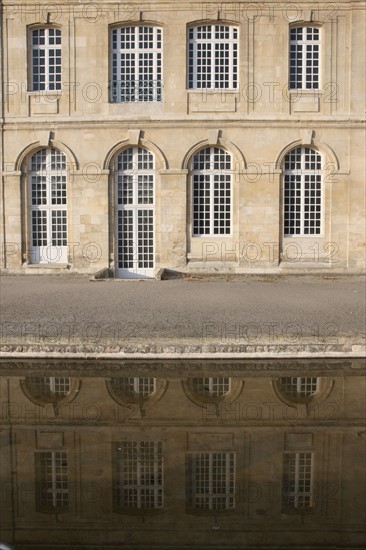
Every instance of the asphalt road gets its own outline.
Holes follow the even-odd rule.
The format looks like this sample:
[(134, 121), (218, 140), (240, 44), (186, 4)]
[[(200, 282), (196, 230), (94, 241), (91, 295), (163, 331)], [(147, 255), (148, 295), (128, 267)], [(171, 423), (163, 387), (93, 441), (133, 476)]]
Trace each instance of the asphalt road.
[(50, 342), (70, 339), (70, 335), (82, 335), (90, 341), (117, 337), (124, 340), (189, 339), (209, 341), (211, 337), (227, 342), (284, 341), (291, 343), (306, 338), (331, 342), (341, 335), (357, 342), (365, 341), (366, 325), (366, 278), (361, 276), (337, 277), (318, 276), (254, 277), (228, 281), (224, 278), (220, 280), (114, 281), (92, 282), (85, 276), (40, 276), (1, 276), (0, 284), (2, 343), (14, 340), (38, 338), (40, 331)]

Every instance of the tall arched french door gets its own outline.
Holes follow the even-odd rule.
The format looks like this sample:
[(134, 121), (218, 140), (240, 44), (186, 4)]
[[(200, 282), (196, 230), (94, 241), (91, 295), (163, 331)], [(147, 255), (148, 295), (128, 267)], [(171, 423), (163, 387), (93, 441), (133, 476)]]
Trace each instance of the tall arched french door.
[(64, 153), (54, 148), (43, 148), (30, 157), (28, 167), (28, 201), (29, 223), (29, 259), (31, 263), (67, 263), (68, 259), (67, 232), (67, 160)]
[(115, 168), (115, 222), (116, 228), (115, 267), (116, 277), (123, 278), (149, 278), (154, 276), (154, 213), (155, 191), (155, 159), (153, 154), (143, 147), (131, 147), (121, 152), (116, 159)]

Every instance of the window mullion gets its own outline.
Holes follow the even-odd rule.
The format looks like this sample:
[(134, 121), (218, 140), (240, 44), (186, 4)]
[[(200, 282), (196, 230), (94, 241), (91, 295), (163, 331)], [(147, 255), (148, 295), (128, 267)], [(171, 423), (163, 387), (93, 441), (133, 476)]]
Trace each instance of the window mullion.
[(52, 499), (52, 503), (55, 508), (57, 504), (57, 497), (56, 493), (57, 487), (56, 488), (57, 483), (56, 478), (56, 458), (55, 454), (56, 454), (53, 450), (51, 453), (51, 483)]
[(297, 509), (299, 502), (299, 488), (300, 468), (300, 453), (296, 453), (295, 458), (295, 472), (294, 487), (294, 491), (295, 495), (294, 496), (295, 506)]
[(210, 217), (210, 235), (213, 236), (214, 234), (214, 174), (210, 173), (212, 174), (209, 174), (209, 183), (210, 181), (209, 188), (209, 197)]
[(48, 148), (46, 154), (46, 166), (45, 170), (46, 184), (46, 205), (43, 205), (46, 211), (46, 226), (47, 246), (52, 245), (52, 207), (53, 209), (52, 200), (52, 179), (51, 175), (52, 171), (52, 166), (51, 162), (52, 160), (51, 149)]
[(230, 475), (231, 457), (230, 453), (225, 453), (225, 478), (226, 476), (225, 483), (225, 495), (226, 509), (229, 509), (230, 501), (230, 481), (231, 483)]
[[(193, 63), (192, 67), (193, 73), (193, 87), (196, 88), (198, 87), (198, 43), (197, 32), (197, 28), (195, 28), (193, 44)], [(202, 63), (202, 59), (201, 57), (201, 61)]]
[(210, 88), (215, 89), (216, 87), (216, 79), (217, 69), (218, 71), (220, 69), (220, 65), (216, 66), (216, 44), (217, 44), (215, 40), (215, 28), (213, 25), (211, 28), (211, 38), (210, 42), (211, 52), (211, 71), (210, 84)]
[(137, 506), (140, 510), (142, 502), (141, 496), (142, 488), (142, 458), (141, 454), (142, 448), (142, 443), (140, 442), (137, 446), (136, 468), (137, 486)]
[(208, 473), (209, 491), (209, 495), (208, 493), (209, 499), (209, 509), (213, 509), (213, 498), (214, 500), (213, 489), (214, 484), (213, 475), (213, 460), (214, 456), (213, 453), (209, 453), (208, 456), (209, 461), (208, 468)]
[(302, 58), (302, 89), (306, 89), (307, 87), (307, 81), (306, 77), (307, 73), (307, 48), (308, 44), (307, 37), (307, 28), (303, 27)]
[(228, 79), (229, 77), (228, 86), (230, 88), (234, 88), (234, 79), (233, 74), (234, 76), (233, 70), (234, 66), (233, 61), (234, 63), (234, 46), (232, 38), (233, 29), (231, 27), (230, 31), (229, 52), (228, 50), (229, 60), (229, 70)]

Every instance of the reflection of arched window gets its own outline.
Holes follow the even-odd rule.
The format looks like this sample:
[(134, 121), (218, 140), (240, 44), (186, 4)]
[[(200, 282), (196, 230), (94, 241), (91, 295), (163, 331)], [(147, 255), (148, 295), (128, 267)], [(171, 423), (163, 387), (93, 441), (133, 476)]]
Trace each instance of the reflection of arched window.
[(132, 415), (143, 416), (147, 409), (153, 406), (161, 399), (165, 392), (167, 385), (166, 380), (146, 377), (123, 377), (119, 378), (115, 377), (106, 381), (107, 389), (114, 401), (127, 408), (135, 411)]
[(321, 155), (314, 149), (307, 147), (297, 147), (288, 152), (284, 160), (284, 235), (289, 236), (294, 235), (303, 236), (320, 235), (322, 231), (322, 162)]
[(325, 400), (331, 392), (334, 383), (333, 380), (323, 377), (316, 377), (312, 376), (304, 377), (288, 376), (286, 377), (281, 377), (274, 381), (273, 382), (273, 388), (279, 399), (291, 407), (295, 407), (299, 405), (311, 406), (317, 402)]
[(280, 390), (287, 398), (292, 399), (298, 400), (299, 398), (302, 399), (313, 397), (316, 393), (318, 389), (319, 383), (319, 379), (316, 377), (281, 377), (278, 382)]
[(111, 387), (114, 393), (118, 394), (121, 397), (133, 397), (144, 398), (148, 397), (154, 393), (156, 389), (156, 379), (152, 378), (140, 378), (136, 377), (134, 378), (113, 378), (111, 381)]
[(28, 389), (33, 394), (34, 398), (45, 399), (52, 401), (58, 398), (64, 398), (70, 391), (70, 378), (64, 377), (52, 377), (39, 376), (35, 377), (26, 378), (25, 383)]
[(201, 236), (205, 235), (209, 236), (228, 235), (231, 233), (232, 188), (232, 159), (230, 154), (222, 148), (214, 147), (208, 147), (199, 151), (193, 156), (192, 163), (192, 208), (193, 236)]
[(45, 148), (40, 150), (29, 159), (28, 194), (30, 225), (30, 257), (31, 263), (67, 263), (67, 163), (65, 154), (58, 150), (51, 148)]
[(215, 377), (192, 377), (182, 382), (184, 392), (189, 399), (199, 406), (204, 406), (208, 404), (212, 404), (218, 414), (220, 403), (224, 402), (229, 403), (233, 402), (237, 399), (241, 392), (244, 384), (242, 380), (220, 376)]
[(32, 376), (24, 379), (21, 383), (24, 392), (29, 399), (38, 405), (44, 406), (52, 404), (57, 414), (60, 406), (70, 402), (75, 398), (79, 391), (79, 383), (78, 379), (66, 377), (50, 376)]
[(112, 28), (111, 33), (111, 69), (110, 102), (142, 102), (161, 101), (162, 97), (162, 28), (144, 25)]
[(193, 89), (236, 89), (238, 85), (238, 30), (235, 26), (219, 24), (213, 25), (207, 24), (205, 25), (193, 26), (188, 29), (188, 88)]
[(209, 377), (207, 378), (192, 378), (189, 383), (191, 388), (192, 392), (198, 396), (205, 397), (222, 397), (228, 394), (230, 391), (231, 384), (230, 383), (230, 378)]

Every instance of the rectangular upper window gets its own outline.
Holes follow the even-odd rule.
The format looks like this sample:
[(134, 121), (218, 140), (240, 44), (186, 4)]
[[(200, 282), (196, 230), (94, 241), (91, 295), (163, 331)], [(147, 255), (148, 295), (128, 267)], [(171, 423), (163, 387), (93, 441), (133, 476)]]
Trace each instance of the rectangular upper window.
[(154, 26), (133, 26), (129, 27), (114, 28), (111, 31), (111, 48), (110, 69), (111, 79), (109, 89), (110, 102), (149, 102), (162, 100), (162, 29)]
[(238, 86), (238, 30), (236, 27), (227, 25), (203, 25), (188, 28), (188, 89), (236, 89)]
[(320, 28), (316, 27), (300, 27), (295, 27), (290, 29), (289, 76), (289, 89), (320, 89)]
[(61, 76), (62, 71), (61, 58), (61, 30), (54, 28), (40, 28), (31, 31), (30, 39), (31, 43), (31, 64), (30, 87), (31, 91), (52, 91), (61, 90)]

